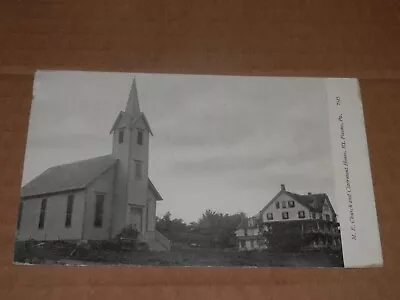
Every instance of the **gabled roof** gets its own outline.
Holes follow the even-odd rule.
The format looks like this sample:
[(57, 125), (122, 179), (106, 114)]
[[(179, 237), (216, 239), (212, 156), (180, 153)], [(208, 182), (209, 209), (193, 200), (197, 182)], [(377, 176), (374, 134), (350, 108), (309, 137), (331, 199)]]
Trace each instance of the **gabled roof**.
[(149, 177), (148, 182), (148, 188), (153, 192), (156, 197), (156, 200), (163, 200), (162, 196), (160, 194), (157, 190), (154, 185), (150, 179)]
[(112, 155), (107, 155), (61, 165), (49, 168), (24, 186), (23, 186), (20, 197), (25, 198), (75, 190), (84, 189), (99, 176), (109, 169), (114, 166), (117, 160)]
[(286, 191), (285, 189), (281, 189), (273, 198), (272, 200), (268, 202), (266, 206), (257, 214), (261, 217), (262, 214), (277, 198), (283, 194), (287, 195), (307, 208), (312, 212), (321, 213), (323, 209), (323, 206), (326, 200), (332, 211), (332, 212), (336, 214), (331, 203), (327, 194), (322, 193), (318, 194), (314, 194), (310, 193), (306, 195), (302, 195)]
[(112, 126), (111, 130), (110, 131), (110, 135), (117, 127), (117, 126), (119, 123), (124, 114), (125, 113), (121, 111), (118, 115), (113, 125)]
[[(256, 215), (252, 217), (243, 218), (239, 225), (238, 224), (237, 229), (242, 229), (255, 228), (259, 226), (261, 220), (259, 214)], [(254, 225), (253, 226), (249, 226), (249, 222), (247, 222), (251, 219), (253, 219), (254, 223), (253, 223)]]
[[(51, 167), (28, 183), (22, 188), (21, 195), (22, 198), (26, 198), (37, 197), (52, 194), (85, 189), (90, 184), (102, 174), (107, 171), (116, 164), (117, 160), (111, 155), (107, 155), (89, 159)], [(164, 200), (150, 179), (148, 179), (148, 187), (154, 194), (157, 200)]]
[(320, 213), (322, 212), (325, 201), (327, 201), (331, 208), (333, 210), (328, 197), (326, 194), (313, 194), (301, 195), (289, 192), (286, 191), (286, 194), (303, 205), (304, 206), (311, 210), (309, 211)]
[(153, 133), (151, 129), (148, 121), (144, 113), (142, 112), (139, 116), (132, 121), (132, 127), (139, 119), (143, 119), (144, 122), (147, 129), (152, 136), (153, 136)]
[(134, 126), (136, 122), (142, 119), (147, 129), (152, 136), (153, 134), (148, 121), (144, 113), (143, 112), (139, 113), (141, 114), (134, 119), (133, 119), (131, 115), (125, 112), (123, 112), (121, 111), (117, 117), (110, 131), (110, 134), (115, 130), (117, 129), (121, 121), (122, 123), (125, 117), (125, 119), (126, 125), (130, 126)]

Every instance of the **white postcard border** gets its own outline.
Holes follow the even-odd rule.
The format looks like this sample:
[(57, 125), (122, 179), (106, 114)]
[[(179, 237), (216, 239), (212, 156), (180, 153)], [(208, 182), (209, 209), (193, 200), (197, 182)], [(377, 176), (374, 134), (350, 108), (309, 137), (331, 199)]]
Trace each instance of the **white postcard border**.
[(349, 78), (328, 78), (324, 79), (327, 95), (333, 160), (335, 180), (335, 191), (334, 200), (336, 204), (338, 217), (340, 223), (344, 265), (351, 268), (362, 267), (381, 266), (383, 262), (378, 221), (376, 211), (375, 201), (365, 129), (362, 103), (358, 80)]

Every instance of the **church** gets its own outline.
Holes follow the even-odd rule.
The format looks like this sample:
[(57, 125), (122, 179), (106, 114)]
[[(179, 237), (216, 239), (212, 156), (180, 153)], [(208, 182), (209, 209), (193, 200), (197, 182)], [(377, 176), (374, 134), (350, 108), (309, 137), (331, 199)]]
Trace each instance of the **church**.
[(20, 205), (17, 226), (16, 239), (21, 241), (31, 239), (40, 241), (51, 240), (104, 240), (111, 239), (121, 232), (123, 228), (131, 226), (140, 232), (140, 239), (148, 244), (150, 249), (154, 251), (168, 251), (170, 247), (170, 241), (160, 233), (156, 231), (156, 210), (157, 202), (164, 200), (148, 176), (149, 154), (149, 146), (150, 138), (153, 134), (146, 116), (140, 109), (136, 83), (134, 78), (125, 110), (120, 112), (111, 128), (110, 134), (112, 138), (112, 153), (108, 155), (51, 167), (22, 187)]

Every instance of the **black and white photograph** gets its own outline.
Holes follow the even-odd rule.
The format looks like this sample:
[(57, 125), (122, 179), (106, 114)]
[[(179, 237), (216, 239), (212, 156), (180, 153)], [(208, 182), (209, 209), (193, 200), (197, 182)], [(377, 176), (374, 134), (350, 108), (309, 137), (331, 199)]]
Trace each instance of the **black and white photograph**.
[(362, 267), (382, 265), (382, 256), (358, 81), (350, 79), (127, 73), (67, 71), (44, 71), (36, 71), (21, 183), (21, 188), (15, 236), (14, 263), (25, 265), (99, 265), (199, 267)]

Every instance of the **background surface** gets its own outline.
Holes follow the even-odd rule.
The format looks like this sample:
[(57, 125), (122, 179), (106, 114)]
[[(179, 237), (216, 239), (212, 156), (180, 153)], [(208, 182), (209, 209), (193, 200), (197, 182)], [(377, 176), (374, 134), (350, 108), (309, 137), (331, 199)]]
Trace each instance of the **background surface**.
[[(400, 247), (398, 219), (400, 212), (397, 187), (400, 179), (400, 143), (399, 139), (400, 119), (397, 114), (400, 109), (400, 39), (400, 2), (394, 0), (384, 2), (368, 0), (355, 3), (341, 0), (331, 1), (274, 1), (270, 0), (248, 1), (189, 1), (179, 0), (172, 2), (142, 0), (90, 1), (71, 2), (64, 0), (19, 1), (5, 0), (0, 5), (0, 161), (1, 165), (0, 180), (1, 207), (0, 212), (0, 299), (107, 299), (111, 298), (162, 299), (245, 299), (252, 298), (275, 299), (380, 299), (398, 299), (400, 295)], [(384, 258), (384, 267), (372, 269), (233, 269), (151, 268), (74, 267), (25, 267), (12, 265), (13, 241), (33, 81), (33, 72), (37, 69), (57, 69), (105, 71), (293, 76), (360, 77), (367, 133)]]

